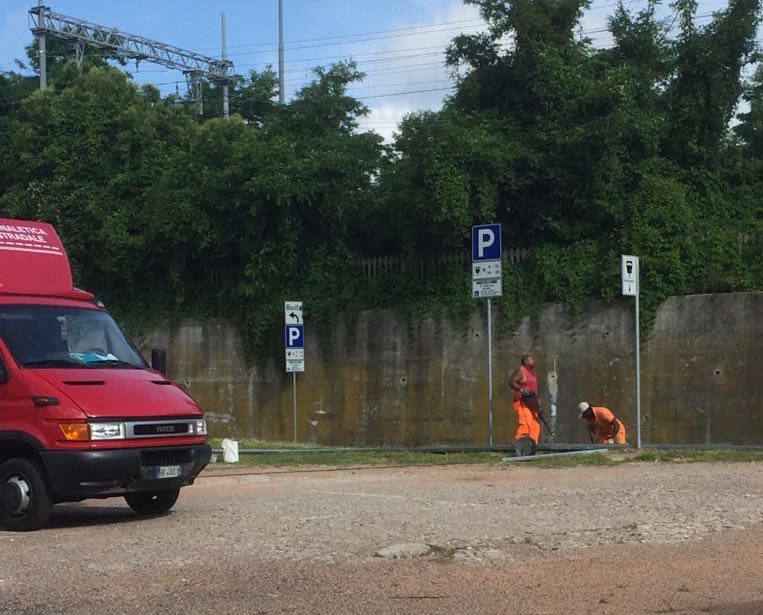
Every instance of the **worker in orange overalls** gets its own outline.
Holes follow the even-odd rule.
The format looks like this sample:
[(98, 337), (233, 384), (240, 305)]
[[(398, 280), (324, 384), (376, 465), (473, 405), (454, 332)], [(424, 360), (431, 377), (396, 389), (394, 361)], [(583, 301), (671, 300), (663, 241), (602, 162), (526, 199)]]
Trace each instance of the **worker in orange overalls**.
[(620, 420), (616, 418), (612, 411), (604, 407), (593, 407), (587, 402), (581, 402), (578, 406), (578, 417), (584, 420), (587, 424), (589, 431), (589, 436), (592, 442), (598, 444), (626, 444), (626, 439), (625, 426)]
[(519, 456), (535, 454), (541, 433), (541, 422), (540, 417), (541, 411), (538, 398), (538, 383), (534, 370), (536, 362), (532, 355), (523, 355), (520, 360), (520, 367), (509, 377), (509, 386), (514, 392), (513, 408), (517, 416), (518, 425), (514, 438), (515, 453)]

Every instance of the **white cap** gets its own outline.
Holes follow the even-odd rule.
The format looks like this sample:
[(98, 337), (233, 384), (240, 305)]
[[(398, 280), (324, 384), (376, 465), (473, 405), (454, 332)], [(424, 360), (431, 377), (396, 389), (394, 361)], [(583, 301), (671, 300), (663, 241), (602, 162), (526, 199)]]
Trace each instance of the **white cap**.
[(590, 404), (584, 401), (579, 403), (578, 408), (578, 418), (582, 418), (584, 412), (590, 408)]

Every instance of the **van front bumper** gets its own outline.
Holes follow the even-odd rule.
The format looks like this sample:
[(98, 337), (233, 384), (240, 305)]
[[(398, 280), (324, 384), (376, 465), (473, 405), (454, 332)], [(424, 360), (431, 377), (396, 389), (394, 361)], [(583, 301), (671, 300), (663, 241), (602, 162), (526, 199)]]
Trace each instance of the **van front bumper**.
[[(211, 448), (209, 444), (103, 450), (61, 451), (41, 451), (40, 454), (56, 501), (75, 501), (91, 498), (119, 496), (129, 492), (165, 490), (174, 489), (191, 484), (211, 459)], [(169, 478), (156, 478), (157, 467), (180, 467), (180, 476)]]

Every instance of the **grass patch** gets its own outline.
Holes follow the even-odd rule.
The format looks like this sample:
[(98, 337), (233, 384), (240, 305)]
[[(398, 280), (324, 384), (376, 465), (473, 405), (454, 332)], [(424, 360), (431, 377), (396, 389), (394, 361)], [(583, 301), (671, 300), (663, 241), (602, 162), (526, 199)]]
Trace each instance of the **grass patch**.
[[(291, 452), (266, 453), (254, 455), (242, 455), (237, 466), (250, 467), (318, 466), (385, 466), (389, 465), (412, 466), (434, 466), (464, 464), (500, 464), (505, 453), (452, 453), (444, 454), (409, 452), (364, 452), (340, 451), (315, 453), (295, 451)], [(219, 463), (215, 467), (223, 466), (225, 464)]]
[(593, 454), (585, 454), (560, 457), (551, 457), (544, 459), (545, 455), (538, 454), (536, 460), (525, 462), (518, 462), (510, 464), (515, 467), (552, 468), (561, 468), (581, 466), (604, 466), (617, 465), (621, 460), (616, 458), (612, 458), (612, 453), (606, 454), (595, 453)]
[[(300, 449), (319, 447), (281, 442), (265, 442), (254, 440), (239, 441), (239, 448), (259, 448), (288, 449), (288, 452), (277, 452), (252, 455), (241, 455), (239, 463), (230, 465), (219, 462), (212, 465), (213, 468), (230, 467), (260, 467), (265, 468), (311, 466), (339, 467), (352, 466), (437, 466), (467, 464), (480, 464), (553, 469), (582, 466), (610, 466), (634, 462), (660, 463), (713, 462), (763, 462), (763, 451), (736, 451), (681, 449), (633, 452), (613, 451), (607, 454), (586, 454), (546, 458), (540, 453), (535, 460), (504, 465), (502, 459), (507, 453), (474, 452), (441, 454), (409, 451), (378, 452), (374, 451), (347, 451), (329, 450), (325, 452), (313, 452)], [(213, 447), (220, 447), (219, 440), (212, 440)]]
[[(253, 439), (236, 439), (240, 449), (283, 449), (294, 450), (313, 449), (332, 448), (316, 444), (282, 441), (268, 441)], [(209, 441), (214, 449), (220, 449), (223, 438), (211, 438)]]
[(629, 452), (613, 451), (607, 454), (585, 454), (560, 457), (550, 457), (544, 460), (543, 455), (539, 454), (538, 459), (521, 464), (539, 468), (560, 468), (580, 466), (610, 466), (634, 462), (657, 463), (719, 462), (763, 462), (763, 451), (735, 451), (713, 450), (683, 449), (671, 449), (669, 450), (652, 450), (637, 452)]
[(649, 450), (631, 454), (623, 461), (636, 462), (750, 462), (763, 461), (763, 451), (740, 451), (718, 450), (678, 449), (668, 450)]

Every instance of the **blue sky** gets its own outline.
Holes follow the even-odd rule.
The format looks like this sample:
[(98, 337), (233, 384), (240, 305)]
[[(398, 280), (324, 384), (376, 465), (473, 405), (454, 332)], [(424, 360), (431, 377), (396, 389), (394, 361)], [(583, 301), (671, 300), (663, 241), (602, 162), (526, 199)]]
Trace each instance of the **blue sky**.
[[(368, 77), (351, 90), (352, 94), (364, 100), (371, 111), (363, 123), (364, 128), (377, 130), (388, 139), (402, 115), (415, 109), (438, 108), (453, 82), (443, 64), (443, 52), (451, 38), (461, 32), (477, 32), (483, 25), (476, 10), (458, 0), (286, 0), (286, 93), (291, 96), (310, 77), (311, 67), (353, 57)], [(229, 56), (239, 73), (262, 69), (269, 63), (277, 67), (277, 0), (45, 0), (53, 11), (120, 29), (213, 56), (220, 55), (220, 12), (227, 16)], [(24, 46), (31, 41), (26, 13), (36, 0), (0, 0), (0, 71), (14, 68), (13, 59), (24, 57)], [(157, 84), (164, 94), (185, 90), (183, 74), (142, 62), (138, 73), (130, 67), (137, 81)], [(605, 31), (606, 18), (614, 9), (615, 0), (593, 0), (593, 9), (584, 17), (583, 30), (599, 46), (606, 46), (611, 40)], [(700, 0), (699, 14), (726, 6), (722, 0)], [(643, 0), (625, 2), (635, 9), (646, 4)]]

